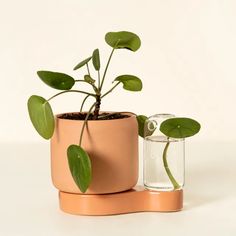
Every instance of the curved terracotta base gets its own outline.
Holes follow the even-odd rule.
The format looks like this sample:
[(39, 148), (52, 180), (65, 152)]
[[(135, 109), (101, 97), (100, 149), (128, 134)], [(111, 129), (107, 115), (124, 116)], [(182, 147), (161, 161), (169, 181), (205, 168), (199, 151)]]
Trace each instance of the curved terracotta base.
[(76, 194), (63, 192), (59, 192), (60, 206), (61, 210), (68, 213), (72, 214), (83, 215), (108, 215), (128, 213), (150, 211), (165, 212), (180, 211), (183, 206), (183, 190), (180, 190), (168, 192), (163, 192), (151, 191), (147, 190), (140, 186), (131, 189), (131, 190), (119, 193), (108, 194), (98, 195)]

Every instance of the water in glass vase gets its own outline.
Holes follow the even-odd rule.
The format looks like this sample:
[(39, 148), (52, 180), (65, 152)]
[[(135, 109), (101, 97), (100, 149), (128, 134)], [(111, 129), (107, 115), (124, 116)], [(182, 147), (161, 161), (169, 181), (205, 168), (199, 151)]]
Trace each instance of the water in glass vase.
[(184, 144), (184, 139), (178, 139), (168, 138), (164, 136), (149, 136), (144, 139), (144, 186), (150, 190), (163, 191), (170, 191), (177, 190), (182, 188), (184, 184), (184, 157), (185, 153)]

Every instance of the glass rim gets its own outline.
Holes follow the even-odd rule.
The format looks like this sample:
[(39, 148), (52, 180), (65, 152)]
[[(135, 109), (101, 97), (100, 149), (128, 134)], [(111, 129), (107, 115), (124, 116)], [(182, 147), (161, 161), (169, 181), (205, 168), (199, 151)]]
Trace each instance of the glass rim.
[[(147, 140), (155, 142), (163, 143), (172, 142), (184, 142), (185, 140), (185, 138), (175, 138), (169, 137), (162, 135), (164, 136), (159, 135), (161, 136), (154, 136), (151, 135), (147, 136), (143, 139), (146, 140)], [(153, 140), (153, 137), (157, 138), (155, 139), (157, 140)]]

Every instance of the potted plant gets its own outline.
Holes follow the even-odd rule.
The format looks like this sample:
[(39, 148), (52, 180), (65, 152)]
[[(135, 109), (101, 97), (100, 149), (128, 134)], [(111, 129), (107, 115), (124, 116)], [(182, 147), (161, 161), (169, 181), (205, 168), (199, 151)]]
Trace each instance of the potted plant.
[[(95, 49), (90, 56), (75, 66), (74, 71), (86, 66), (87, 72), (83, 78), (76, 79), (71, 76), (60, 72), (44, 71), (38, 71), (37, 74), (42, 81), (53, 88), (62, 91), (54, 95), (48, 99), (35, 95), (31, 96), (28, 100), (28, 110), (31, 121), (34, 127), (41, 136), (46, 139), (51, 139), (51, 161), (52, 179), (55, 186), (61, 191), (75, 193), (97, 194), (110, 193), (122, 191), (132, 188), (136, 184), (138, 176), (138, 127), (135, 114), (128, 112), (108, 112), (100, 111), (101, 101), (108, 95), (118, 86), (123, 85), (124, 90), (133, 91), (141, 91), (142, 87), (142, 83), (140, 79), (133, 75), (126, 74), (116, 77), (113, 81), (114, 85), (108, 91), (103, 91), (103, 87), (110, 62), (114, 52), (120, 49), (127, 49), (134, 52), (140, 48), (141, 44), (140, 38), (135, 33), (124, 31), (118, 32), (110, 32), (105, 35), (105, 41), (112, 49), (103, 73), (101, 76), (101, 70), (99, 49)], [(81, 101), (81, 107), (79, 112), (74, 112), (54, 115), (49, 102), (58, 96), (70, 92), (86, 95)], [(92, 91), (76, 90), (74, 86), (80, 83), (84, 83), (88, 85)], [(88, 98), (93, 98), (94, 100), (88, 111), (84, 112), (83, 107)], [(90, 72), (91, 68), (89, 67), (91, 62), (97, 75), (96, 79)]]

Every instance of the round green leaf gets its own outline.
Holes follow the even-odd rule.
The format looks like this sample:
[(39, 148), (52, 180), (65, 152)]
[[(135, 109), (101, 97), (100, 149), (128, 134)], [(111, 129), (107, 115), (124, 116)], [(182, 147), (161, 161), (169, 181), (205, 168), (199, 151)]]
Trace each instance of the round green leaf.
[(132, 51), (136, 51), (140, 48), (141, 44), (141, 41), (139, 37), (135, 34), (131, 32), (125, 31), (122, 31), (118, 32), (108, 32), (105, 36), (105, 40), (107, 44), (116, 49), (121, 49), (123, 48), (128, 49)]
[(162, 133), (169, 137), (176, 138), (184, 138), (192, 136), (199, 132), (200, 128), (201, 128), (200, 124), (196, 121), (192, 119), (188, 118), (170, 118), (172, 119), (168, 119), (161, 123), (160, 130)]
[(37, 73), (41, 80), (45, 83), (51, 87), (55, 89), (64, 90), (68, 90), (72, 88), (75, 83), (75, 80), (70, 76), (66, 74), (57, 72), (45, 71), (38, 71)]
[(114, 81), (118, 81), (122, 83), (123, 83), (123, 88), (130, 91), (141, 91), (142, 89), (142, 82), (138, 77), (131, 75), (120, 75), (122, 76), (118, 76)]
[(76, 70), (82, 67), (88, 63), (91, 59), (93, 57), (89, 57), (87, 58), (76, 65), (73, 70)]
[(91, 182), (92, 178), (92, 172), (91, 163), (90, 159), (88, 155), (80, 146), (76, 145), (70, 145), (67, 150), (67, 154), (70, 171), (74, 180), (76, 184), (83, 193), (87, 190)]
[(52, 137), (54, 130), (54, 125), (55, 127), (54, 120), (54, 116), (50, 105), (44, 98), (39, 96), (33, 95), (28, 100), (28, 110), (31, 121), (33, 125), (37, 131), (42, 137), (46, 139), (50, 139)]
[(100, 59), (99, 50), (97, 49), (95, 49), (92, 56), (92, 60), (95, 70), (98, 70), (96, 71), (100, 70)]

